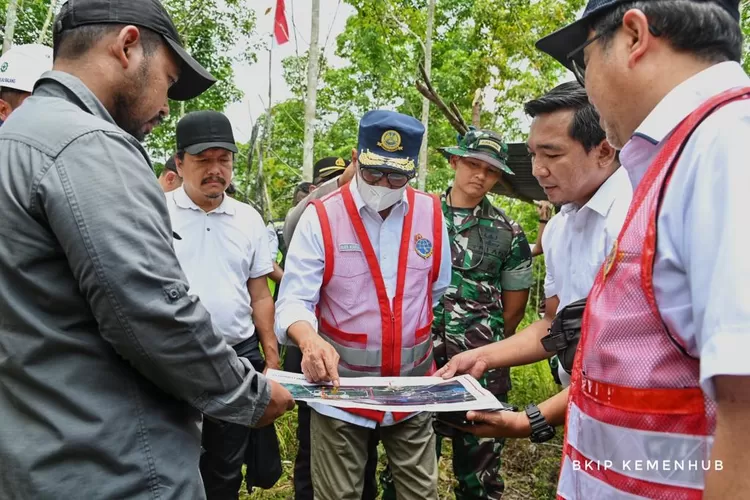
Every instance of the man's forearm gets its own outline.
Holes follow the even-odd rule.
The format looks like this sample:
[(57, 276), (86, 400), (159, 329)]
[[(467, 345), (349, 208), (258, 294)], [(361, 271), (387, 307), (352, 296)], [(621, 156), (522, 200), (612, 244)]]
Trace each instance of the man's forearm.
[(534, 323), (511, 337), (496, 343), (482, 347), (482, 354), (485, 358), (489, 369), (493, 369), (525, 365), (547, 359), (551, 356), (541, 344), (541, 339), (546, 335), (551, 322), (545, 318)]
[(279, 357), (277, 340), (273, 328), (275, 310), (273, 298), (268, 296), (253, 304), (253, 319), (260, 344), (261, 344), (266, 361), (267, 366), (270, 365), (270, 368), (278, 368)]
[(566, 415), (568, 402), (569, 388), (566, 388), (551, 398), (539, 404), (538, 408), (549, 424), (556, 427), (565, 424)]
[(318, 335), (312, 325), (307, 321), (298, 321), (294, 323), (288, 328), (287, 333), (288, 337), (299, 347), (302, 348), (307, 341)]
[(523, 319), (525, 311), (521, 310), (522, 311), (514, 311), (504, 315), (504, 335), (506, 339), (514, 336), (519, 325)]

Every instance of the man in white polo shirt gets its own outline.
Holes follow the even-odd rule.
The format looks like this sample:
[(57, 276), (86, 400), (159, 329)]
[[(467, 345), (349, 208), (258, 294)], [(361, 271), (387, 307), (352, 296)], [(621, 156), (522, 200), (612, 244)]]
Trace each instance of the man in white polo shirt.
[(23, 101), (32, 94), (36, 82), (42, 74), (52, 69), (52, 60), (53, 52), (52, 48), (39, 44), (16, 45), (0, 57), (0, 124), (7, 120), (11, 113), (20, 106)]
[[(273, 269), (263, 219), (253, 208), (226, 195), (225, 190), (232, 178), (233, 156), (237, 151), (230, 122), (223, 114), (212, 111), (198, 111), (186, 115), (178, 122), (176, 133), (177, 144), (176, 165), (183, 182), (182, 186), (166, 194), (175, 237), (175, 251), (190, 284), (190, 293), (198, 296), (211, 315), (214, 328), (240, 356), (247, 358), (259, 372), (264, 368), (278, 368), (279, 362), (277, 343), (273, 328), (274, 303), (265, 278)], [(242, 480), (242, 468), (245, 448), (250, 432), (263, 432), (269, 429), (253, 430), (239, 425), (204, 419), (202, 445), (205, 451), (201, 457), (200, 469), (208, 499), (236, 499)], [(259, 351), (259, 342), (265, 356), (265, 365)], [(247, 478), (248, 485), (252, 487), (252, 478)]]

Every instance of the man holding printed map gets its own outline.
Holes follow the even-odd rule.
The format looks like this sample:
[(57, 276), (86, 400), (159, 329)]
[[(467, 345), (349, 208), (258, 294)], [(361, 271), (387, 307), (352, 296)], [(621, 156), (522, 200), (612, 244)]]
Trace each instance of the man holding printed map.
[[(391, 111), (374, 111), (365, 115), (360, 123), (358, 148), (351, 153), (358, 174), (350, 183), (305, 209), (290, 245), (276, 312), (276, 335), (283, 345), (289, 337), (303, 352), (302, 369), (307, 381), (339, 383), (339, 377), (402, 377), (431, 375), (434, 371), (431, 334), (432, 309), (449, 285), (451, 264), (445, 224), (438, 198), (409, 188), (408, 181), (414, 177), (424, 130), (419, 120)], [(345, 408), (311, 402), (311, 467), (316, 500), (361, 500), (368, 441), (377, 428), (389, 459), (399, 499), (436, 500), (438, 475), (434, 433), (430, 413), (400, 411)]]

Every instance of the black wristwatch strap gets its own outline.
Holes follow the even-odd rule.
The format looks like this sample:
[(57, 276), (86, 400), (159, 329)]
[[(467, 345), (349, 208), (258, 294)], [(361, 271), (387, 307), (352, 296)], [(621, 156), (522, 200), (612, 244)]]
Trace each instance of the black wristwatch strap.
[(539, 410), (537, 406), (533, 404), (529, 404), (525, 409), (525, 412), (529, 420), (531, 427), (531, 434), (530, 439), (532, 442), (539, 443), (545, 442), (551, 439), (555, 436), (555, 428), (548, 424), (546, 420)]

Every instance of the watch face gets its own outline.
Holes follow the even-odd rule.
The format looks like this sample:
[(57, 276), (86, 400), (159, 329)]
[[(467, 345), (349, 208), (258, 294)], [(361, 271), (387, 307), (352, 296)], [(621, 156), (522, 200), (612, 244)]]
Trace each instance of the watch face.
[(555, 431), (554, 427), (548, 427), (547, 429), (543, 429), (533, 433), (531, 437), (531, 441), (536, 443), (540, 443), (545, 442), (551, 439), (555, 436)]

